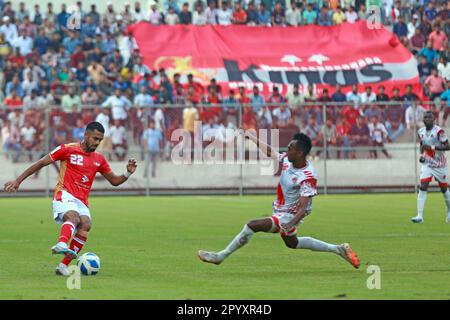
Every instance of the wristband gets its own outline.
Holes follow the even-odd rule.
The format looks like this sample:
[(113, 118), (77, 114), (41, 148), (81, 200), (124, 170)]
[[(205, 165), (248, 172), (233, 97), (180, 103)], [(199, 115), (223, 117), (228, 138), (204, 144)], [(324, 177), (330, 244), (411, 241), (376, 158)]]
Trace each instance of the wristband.
[(128, 179), (132, 174), (132, 173), (127, 170), (126, 170), (123, 175), (124, 176)]

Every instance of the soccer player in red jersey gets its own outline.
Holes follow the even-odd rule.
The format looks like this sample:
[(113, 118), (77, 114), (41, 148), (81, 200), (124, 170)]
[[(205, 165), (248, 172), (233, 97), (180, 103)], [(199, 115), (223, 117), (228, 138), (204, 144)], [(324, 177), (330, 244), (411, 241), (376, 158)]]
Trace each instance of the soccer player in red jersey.
[(60, 176), (54, 192), (53, 205), (54, 220), (62, 225), (58, 243), (50, 249), (55, 254), (61, 254), (65, 256), (56, 269), (56, 274), (66, 276), (71, 274), (68, 266), (81, 250), (87, 239), (91, 226), (90, 212), (88, 206), (88, 197), (95, 177), (98, 171), (114, 186), (118, 186), (125, 182), (137, 168), (137, 163), (135, 159), (129, 159), (124, 175), (117, 175), (113, 172), (104, 156), (95, 151), (104, 137), (104, 128), (99, 122), (91, 122), (86, 128), (85, 134), (82, 142), (61, 145), (25, 170), (16, 180), (8, 182), (4, 185), (5, 192), (16, 192), (25, 179), (44, 167), (49, 165), (56, 161), (60, 161)]
[(339, 245), (327, 243), (311, 237), (297, 237), (297, 225), (303, 223), (304, 218), (312, 212), (312, 198), (317, 195), (317, 175), (313, 166), (306, 158), (312, 147), (311, 139), (303, 133), (296, 134), (289, 144), (287, 153), (279, 154), (275, 149), (259, 140), (256, 136), (246, 132), (246, 137), (253, 141), (268, 156), (280, 162), (283, 167), (277, 192), (278, 197), (273, 204), (273, 213), (271, 217), (253, 220), (246, 224), (242, 230), (229, 244), (226, 248), (218, 252), (198, 251), (198, 257), (204, 262), (216, 264), (220, 264), (234, 252), (246, 244), (256, 232), (280, 233), (286, 247), (294, 249), (306, 249), (317, 251), (334, 253), (342, 257), (354, 267), (359, 268), (359, 259), (347, 242)]

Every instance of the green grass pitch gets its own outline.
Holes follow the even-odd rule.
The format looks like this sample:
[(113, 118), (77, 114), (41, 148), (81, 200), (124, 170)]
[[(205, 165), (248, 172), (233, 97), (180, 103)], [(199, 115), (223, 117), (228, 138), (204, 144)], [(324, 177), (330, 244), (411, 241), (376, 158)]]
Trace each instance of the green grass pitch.
[[(425, 222), (421, 225), (413, 225), (409, 218), (415, 215), (416, 199), (413, 194), (347, 195), (318, 196), (314, 201), (312, 214), (299, 229), (299, 235), (312, 236), (331, 243), (350, 242), (361, 258), (361, 267), (357, 271), (335, 254), (287, 249), (278, 235), (257, 233), (248, 245), (237, 252), (220, 266), (202, 263), (196, 256), (197, 249), (221, 250), (241, 229), (244, 224), (251, 219), (270, 215), (273, 197), (269, 196), (118, 197), (100, 197), (91, 199), (91, 212), (93, 219), (93, 228), (83, 252), (93, 251), (101, 257), (102, 269), (97, 276), (81, 278), (81, 290), (69, 290), (66, 286), (66, 278), (54, 276), (54, 269), (60, 257), (50, 255), (50, 247), (57, 241), (59, 226), (52, 221), (50, 199), (30, 198), (0, 199), (0, 299), (450, 299), (450, 225), (445, 224), (445, 205), (440, 193), (433, 193), (428, 196), (425, 213)], [(368, 265), (378, 265), (381, 269), (381, 290), (369, 290), (366, 285)]]

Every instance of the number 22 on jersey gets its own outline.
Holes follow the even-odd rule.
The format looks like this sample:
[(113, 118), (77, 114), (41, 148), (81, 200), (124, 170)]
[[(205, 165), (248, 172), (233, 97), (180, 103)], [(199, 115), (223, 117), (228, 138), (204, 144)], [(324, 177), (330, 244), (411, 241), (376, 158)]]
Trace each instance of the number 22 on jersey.
[(70, 163), (75, 165), (82, 166), (83, 166), (83, 156), (81, 155), (72, 155), (74, 154), (70, 155)]

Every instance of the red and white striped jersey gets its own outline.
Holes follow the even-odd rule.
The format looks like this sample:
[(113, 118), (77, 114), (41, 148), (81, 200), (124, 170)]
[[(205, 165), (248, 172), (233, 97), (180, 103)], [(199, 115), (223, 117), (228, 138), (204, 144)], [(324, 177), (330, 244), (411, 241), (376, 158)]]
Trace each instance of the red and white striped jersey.
[[(448, 138), (445, 132), (441, 127), (435, 125), (431, 130), (427, 130), (426, 127), (423, 127), (418, 130), (418, 136), (423, 145), (428, 145), (438, 147), (442, 147), (444, 143), (448, 140)], [(427, 150), (423, 156), (424, 156), (426, 160), (424, 164), (430, 167), (435, 168), (442, 168), (447, 167), (447, 160), (444, 151), (432, 150)]]
[(308, 161), (304, 168), (294, 168), (292, 164), (287, 158), (287, 154), (283, 153), (284, 154), (278, 154), (278, 159), (282, 166), (282, 170), (277, 191), (277, 198), (273, 203), (274, 213), (287, 212), (294, 214), (298, 211), (300, 197), (310, 197), (309, 202), (306, 209), (306, 213), (309, 214), (312, 210), (312, 197), (317, 195), (317, 180), (318, 178), (314, 168)]

